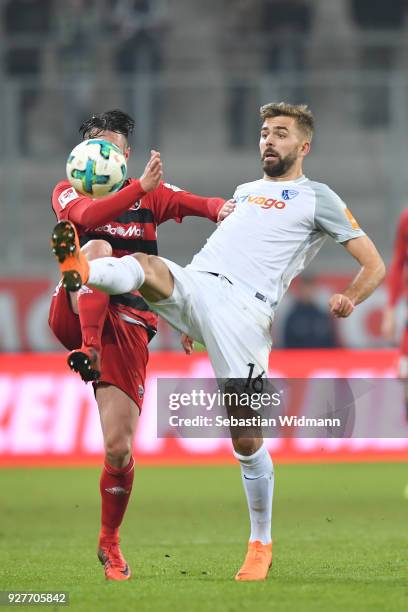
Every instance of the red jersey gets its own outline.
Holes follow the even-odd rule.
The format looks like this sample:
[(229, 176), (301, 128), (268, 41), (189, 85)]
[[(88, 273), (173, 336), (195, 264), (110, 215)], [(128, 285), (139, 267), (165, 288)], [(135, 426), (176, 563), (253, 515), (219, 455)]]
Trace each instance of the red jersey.
[(387, 281), (388, 291), (388, 304), (394, 307), (398, 300), (406, 290), (406, 278), (408, 259), (408, 209), (401, 214), (398, 224), (396, 237), (394, 247), (393, 257), (391, 265), (389, 269)]
[[(155, 189), (147, 193), (143, 191), (139, 179), (128, 179), (120, 191), (100, 199), (94, 199), (78, 193), (67, 180), (57, 183), (52, 195), (52, 206), (58, 220), (70, 220), (77, 228), (82, 246), (91, 239), (103, 239), (110, 243), (115, 257), (141, 252), (154, 255), (158, 255), (157, 240), (157, 226), (170, 219), (181, 222), (184, 216), (193, 216), (206, 217), (216, 223), (218, 213), (225, 201), (220, 198), (208, 198), (195, 195), (163, 182)], [(157, 328), (157, 315), (152, 312), (138, 292), (111, 297), (111, 303), (118, 304), (130, 314), (143, 322), (149, 327)]]

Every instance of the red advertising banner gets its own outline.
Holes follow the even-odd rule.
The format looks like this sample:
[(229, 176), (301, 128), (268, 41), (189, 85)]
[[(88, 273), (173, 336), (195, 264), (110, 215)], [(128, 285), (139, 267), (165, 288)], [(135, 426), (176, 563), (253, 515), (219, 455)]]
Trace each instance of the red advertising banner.
[[(50, 351), (59, 350), (60, 346), (53, 336), (48, 326), (48, 312), (50, 300), (56, 283), (44, 278), (0, 279), (0, 351)], [(381, 314), (385, 304), (385, 289), (381, 286), (370, 298), (358, 306), (351, 318), (335, 321), (337, 339), (341, 347), (376, 348), (385, 345), (380, 333)], [(350, 282), (350, 277), (342, 274), (315, 276), (314, 301), (326, 312), (328, 300), (332, 293), (343, 289)], [(273, 333), (275, 346), (282, 346), (284, 324), (297, 293), (297, 281), (295, 281), (279, 308), (274, 323)], [(160, 331), (150, 347), (157, 350), (177, 349), (180, 345), (179, 337), (165, 322), (161, 320)], [(404, 308), (401, 304), (398, 320), (398, 329), (400, 332), (405, 324)]]
[[(93, 463), (100, 462), (103, 452), (103, 445), (97, 409), (91, 386), (85, 384), (67, 369), (64, 354), (58, 353), (40, 354), (0, 354), (0, 465), (51, 465)], [(213, 378), (212, 370), (206, 354), (198, 354), (188, 357), (180, 353), (152, 353), (146, 383), (144, 406), (135, 440), (134, 452), (139, 462), (162, 463), (231, 462), (231, 442), (227, 439), (169, 438), (157, 438), (157, 378)], [(317, 350), (313, 351), (277, 351), (271, 353), (270, 376), (285, 378), (389, 378), (395, 376), (397, 355), (394, 351)], [(408, 440), (404, 438), (372, 438), (321, 439), (283, 438), (265, 440), (274, 460), (289, 462), (305, 461), (408, 460)]]

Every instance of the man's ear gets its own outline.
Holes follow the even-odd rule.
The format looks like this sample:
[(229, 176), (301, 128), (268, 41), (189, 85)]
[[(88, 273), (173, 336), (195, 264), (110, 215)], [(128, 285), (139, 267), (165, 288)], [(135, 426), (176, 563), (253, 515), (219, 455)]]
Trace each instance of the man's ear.
[(307, 156), (309, 153), (311, 148), (311, 144), (309, 141), (305, 141), (302, 145), (301, 148), (301, 152), (303, 157)]

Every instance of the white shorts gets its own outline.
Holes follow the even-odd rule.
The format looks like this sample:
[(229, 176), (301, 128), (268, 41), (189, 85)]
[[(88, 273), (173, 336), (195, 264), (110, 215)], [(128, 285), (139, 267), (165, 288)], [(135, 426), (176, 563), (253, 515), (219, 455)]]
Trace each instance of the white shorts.
[(174, 278), (174, 290), (170, 298), (157, 302), (148, 302), (151, 308), (178, 330), (185, 333), (206, 346), (215, 374), (217, 378), (238, 378), (247, 379), (251, 366), (248, 364), (254, 364), (252, 376), (267, 375), (269, 355), (272, 346), (271, 329), (273, 315), (270, 306), (242, 289), (236, 284), (231, 284), (226, 278), (195, 270), (189, 267), (184, 268), (164, 258), (161, 258), (170, 270)]

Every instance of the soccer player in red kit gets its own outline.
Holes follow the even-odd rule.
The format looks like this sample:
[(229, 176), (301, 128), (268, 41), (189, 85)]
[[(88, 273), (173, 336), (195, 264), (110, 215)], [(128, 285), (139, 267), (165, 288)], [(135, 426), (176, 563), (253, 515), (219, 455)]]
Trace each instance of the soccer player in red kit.
[[(92, 381), (99, 410), (105, 449), (105, 462), (100, 481), (102, 508), (101, 528), (99, 537), (98, 558), (104, 566), (106, 579), (125, 580), (130, 577), (130, 570), (119, 548), (119, 529), (125, 513), (132, 487), (134, 470), (132, 444), (143, 399), (146, 366), (148, 359), (148, 342), (156, 333), (157, 315), (150, 311), (146, 303), (138, 292), (110, 297), (101, 291), (84, 287), (77, 293), (67, 293), (60, 283), (52, 298), (49, 320), (50, 326), (56, 336), (71, 352), (68, 357), (69, 366), (86, 381)], [(153, 151), (140, 180), (129, 178), (118, 192), (100, 199), (79, 195), (66, 179), (57, 184), (52, 195), (52, 206), (59, 222), (55, 231), (62, 231), (67, 219), (76, 225), (83, 250), (89, 260), (111, 255), (119, 257), (138, 251), (153, 255), (157, 254), (157, 226), (170, 219), (180, 222), (187, 215), (206, 217), (215, 222), (220, 221), (228, 212), (228, 202), (224, 207), (224, 199), (197, 196), (162, 182), (162, 165), (159, 152)], [(92, 117), (81, 126), (80, 131), (84, 139), (97, 137), (111, 142), (118, 146), (128, 159), (130, 152), (128, 137), (134, 127), (134, 122), (128, 115), (118, 110), (113, 110)]]
[[(407, 295), (408, 236), (408, 209), (403, 211), (399, 219), (394, 247), (393, 258), (389, 270), (387, 280), (387, 291), (388, 295), (387, 304), (383, 314), (382, 331), (385, 338), (391, 342), (394, 342), (396, 338), (396, 320), (395, 311), (400, 298)], [(399, 376), (408, 383), (408, 320), (405, 325), (400, 344), (400, 355), (398, 367)], [(406, 416), (408, 420), (408, 384), (405, 384), (405, 396)]]

